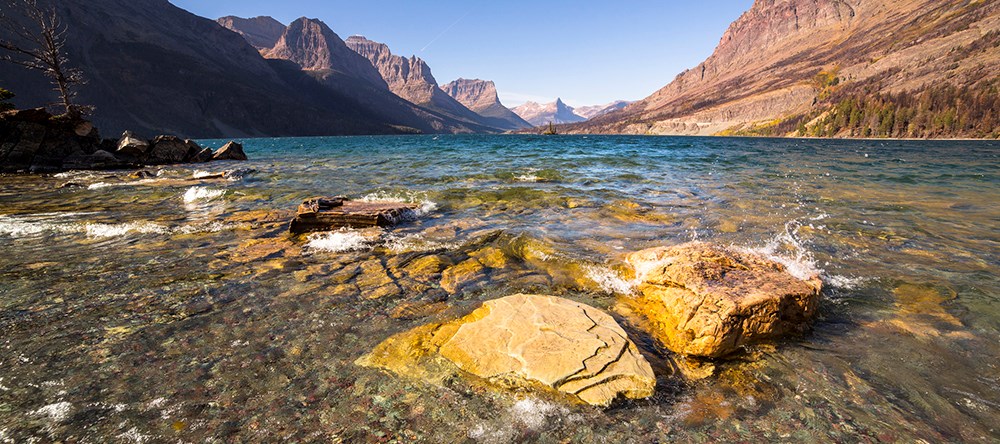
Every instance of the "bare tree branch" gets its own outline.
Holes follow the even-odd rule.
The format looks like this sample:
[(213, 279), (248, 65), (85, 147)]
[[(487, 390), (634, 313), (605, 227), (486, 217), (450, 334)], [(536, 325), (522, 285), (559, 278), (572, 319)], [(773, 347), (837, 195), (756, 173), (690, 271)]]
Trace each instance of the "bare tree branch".
[[(86, 107), (81, 107), (73, 103), (77, 86), (85, 83), (84, 76), (80, 70), (69, 67), (69, 60), (65, 53), (66, 36), (68, 29), (64, 26), (54, 6), (47, 8), (40, 7), (36, 0), (0, 0), (6, 6), (3, 10), (20, 12), (23, 20), (17, 20), (0, 11), (0, 27), (15, 35), (13, 40), (0, 39), (0, 49), (9, 53), (0, 57), (0, 61), (5, 61), (34, 70), (40, 71), (50, 78), (65, 110), (66, 114), (77, 118)], [(30, 29), (21, 23), (25, 19), (36, 29)]]

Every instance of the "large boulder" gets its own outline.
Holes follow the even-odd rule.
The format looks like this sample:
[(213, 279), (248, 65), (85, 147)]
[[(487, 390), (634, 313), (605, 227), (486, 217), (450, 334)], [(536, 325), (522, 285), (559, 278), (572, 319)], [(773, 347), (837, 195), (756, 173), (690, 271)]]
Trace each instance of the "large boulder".
[(234, 141), (230, 141), (213, 154), (212, 160), (233, 160), (244, 161), (248, 159), (243, 150), (243, 146), (241, 144)]
[(520, 389), (544, 389), (563, 394), (574, 400), (593, 405), (606, 406), (620, 395), (635, 399), (650, 397), (655, 389), (655, 377), (649, 364), (611, 316), (593, 307), (558, 297), (520, 294), (486, 302), (468, 316), (443, 324), (428, 324), (389, 338), (355, 363), (363, 366), (382, 368), (403, 376), (413, 377), (437, 383), (455, 374), (481, 378), (496, 386)]
[(183, 140), (175, 136), (166, 135), (162, 135), (155, 138), (145, 159), (145, 164), (175, 164), (188, 161), (196, 156), (201, 150), (200, 146), (189, 140)]
[(193, 163), (202, 163), (211, 161), (213, 156), (213, 152), (211, 148), (204, 148), (194, 155), (190, 160)]
[(805, 276), (803, 280), (789, 273), (783, 265), (750, 252), (704, 243), (695, 242), (667, 248), (656, 248), (630, 254), (626, 260), (633, 268), (638, 285), (638, 294), (622, 298), (617, 308), (623, 314), (634, 315), (645, 328), (666, 347), (675, 352), (698, 357), (716, 358), (732, 353), (742, 346), (803, 329), (814, 315), (818, 307), (821, 281), (818, 276)]
[(136, 158), (142, 157), (149, 151), (150, 145), (147, 140), (138, 137), (129, 131), (125, 131), (122, 135), (117, 144), (116, 152), (119, 154)]

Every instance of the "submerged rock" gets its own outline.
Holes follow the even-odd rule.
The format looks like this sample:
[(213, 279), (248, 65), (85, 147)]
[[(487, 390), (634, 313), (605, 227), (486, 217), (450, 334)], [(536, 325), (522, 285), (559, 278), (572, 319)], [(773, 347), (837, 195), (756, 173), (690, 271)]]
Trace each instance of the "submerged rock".
[(634, 269), (639, 284), (638, 295), (623, 298), (617, 309), (639, 318), (652, 335), (674, 352), (694, 356), (714, 358), (734, 352), (741, 346), (802, 329), (817, 311), (821, 282), (817, 275), (803, 281), (789, 274), (783, 265), (754, 254), (714, 245), (696, 242), (668, 248), (656, 248), (631, 254), (626, 260)]
[(440, 284), (442, 288), (449, 293), (454, 294), (458, 292), (462, 289), (474, 283), (483, 281), (487, 276), (486, 269), (480, 262), (475, 259), (468, 259), (443, 271)]
[(453, 374), (472, 375), (502, 387), (555, 390), (587, 404), (606, 406), (620, 395), (635, 399), (652, 396), (655, 386), (655, 377), (649, 364), (611, 316), (593, 307), (558, 297), (520, 294), (486, 302), (466, 317), (442, 324), (428, 324), (391, 337), (376, 347), (374, 351), (356, 361), (359, 365), (386, 369), (399, 375), (439, 383)]

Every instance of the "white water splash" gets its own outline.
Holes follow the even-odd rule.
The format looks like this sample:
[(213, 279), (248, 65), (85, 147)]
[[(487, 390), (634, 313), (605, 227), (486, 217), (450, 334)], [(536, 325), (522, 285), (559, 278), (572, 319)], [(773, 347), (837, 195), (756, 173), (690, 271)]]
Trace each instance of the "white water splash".
[(361, 231), (346, 229), (347, 228), (336, 231), (311, 235), (306, 245), (307, 248), (314, 250), (333, 252), (365, 251), (373, 249), (374, 240)]
[(219, 190), (206, 187), (192, 187), (186, 191), (183, 197), (185, 203), (191, 203), (199, 201), (208, 201), (219, 197), (225, 194), (225, 190)]
[(394, 254), (398, 254), (410, 252), (425, 252), (441, 250), (445, 249), (450, 250), (459, 248), (461, 244), (453, 243), (447, 243), (429, 240), (419, 233), (400, 235), (390, 233), (386, 233), (383, 237), (382, 241), (384, 246)]
[(120, 223), (104, 223), (90, 222), (86, 223), (70, 222), (56, 222), (67, 218), (78, 216), (85, 213), (67, 213), (62, 215), (40, 214), (21, 216), (12, 216), (0, 215), (0, 236), (18, 239), (46, 234), (82, 234), (92, 238), (106, 238), (121, 237), (139, 234), (180, 234), (213, 233), (235, 228), (235, 225), (226, 224), (216, 221), (199, 224), (192, 224), (170, 227), (147, 221), (136, 221)]
[(804, 245), (798, 235), (801, 224), (797, 219), (785, 224), (784, 232), (780, 233), (763, 246), (754, 248), (735, 247), (747, 252), (757, 254), (766, 258), (784, 265), (788, 273), (801, 280), (807, 280), (821, 275), (825, 271), (818, 267), (813, 255)]
[(35, 235), (47, 232), (59, 232), (64, 230), (64, 227), (60, 224), (45, 222), (34, 222), (25, 220), (21, 218), (6, 216), (0, 216), (0, 235), (17, 238)]
[(378, 191), (367, 195), (360, 198), (359, 201), (372, 203), (383, 202), (404, 203), (415, 204), (419, 206), (414, 212), (414, 217), (422, 217), (434, 211), (438, 208), (436, 203), (428, 199), (425, 193), (406, 192), (404, 193), (392, 193), (384, 191)]
[(529, 428), (535, 430), (541, 429), (547, 423), (547, 418), (561, 412), (561, 410), (558, 406), (535, 399), (529, 398), (517, 402), (510, 409), (511, 415)]
[(143, 179), (139, 180), (125, 182), (117, 182), (111, 183), (103, 182), (99, 182), (92, 184), (87, 187), (88, 190), (98, 190), (110, 188), (132, 187), (145, 184), (153, 183), (157, 181), (157, 179)]
[(634, 293), (638, 282), (626, 280), (618, 272), (609, 268), (594, 266), (586, 266), (585, 269), (588, 278), (595, 282), (605, 292), (609, 294), (615, 294), (630, 295)]
[(839, 288), (843, 290), (854, 290), (868, 283), (872, 279), (864, 277), (851, 277), (839, 275), (824, 275), (823, 278), (824, 283), (833, 287)]
[(518, 182), (527, 182), (531, 183), (540, 182), (544, 180), (542, 178), (533, 174), (524, 174), (515, 177), (514, 180)]
[(121, 237), (130, 234), (166, 234), (170, 232), (169, 228), (150, 222), (126, 222), (128, 223), (114, 224), (90, 223), (83, 225), (83, 229), (87, 236), (93, 238), (104, 238)]

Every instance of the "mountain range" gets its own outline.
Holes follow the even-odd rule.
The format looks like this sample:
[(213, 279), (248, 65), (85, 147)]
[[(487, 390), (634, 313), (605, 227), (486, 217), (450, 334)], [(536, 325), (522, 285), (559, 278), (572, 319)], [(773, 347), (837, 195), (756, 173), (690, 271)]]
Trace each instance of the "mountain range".
[(1000, 133), (1000, 98), (1000, 2), (972, 0), (756, 0), (750, 9), (729, 27), (712, 55), (696, 67), (686, 71), (654, 94), (617, 112), (563, 129), (568, 132), (595, 133), (852, 137), (997, 137)]
[[(79, 89), (78, 102), (96, 106), (92, 120), (109, 136), (127, 129), (146, 135), (169, 133), (187, 137), (309, 136), (314, 135), (427, 133), (496, 133), (552, 123), (564, 125), (560, 132), (589, 133), (855, 137), (1000, 137), (1000, 2), (985, 0), (755, 0), (750, 9), (729, 26), (712, 55), (642, 101), (573, 108), (559, 100), (545, 105), (530, 102), (510, 110), (502, 105), (492, 81), (459, 79), (441, 87), (424, 59), (394, 55), (387, 45), (357, 35), (344, 40), (320, 20), (303, 17), (286, 25), (270, 17), (204, 19), (160, 0), (39, 0), (40, 4), (54, 6), (67, 27), (67, 52), (71, 65), (82, 69), (89, 81)], [(44, 76), (9, 63), (0, 63), (0, 86), (16, 93), (13, 104), (27, 108), (54, 102), (53, 92)]]
[(561, 99), (557, 98), (555, 102), (544, 104), (529, 101), (519, 106), (512, 109), (513, 112), (528, 122), (533, 126), (539, 126), (551, 124), (561, 124), (582, 122), (587, 119), (574, 113), (574, 109), (564, 103)]
[[(347, 46), (339, 36), (319, 20), (302, 18), (286, 26), (269, 17), (251, 18), (225, 17), (215, 21), (193, 15), (162, 0), (38, 0), (42, 6), (53, 5), (67, 27), (67, 53), (73, 66), (81, 69), (89, 81), (79, 89), (78, 102), (96, 106), (92, 119), (106, 135), (115, 135), (126, 129), (149, 135), (166, 133), (197, 138), (360, 134), (441, 133), (493, 133), (515, 128), (469, 110), (436, 87), (428, 67), (426, 76), (438, 91), (432, 102), (416, 104), (396, 95), (373, 63)], [(14, 105), (29, 107), (53, 103), (51, 87), (43, 76), (12, 64), (0, 63), (0, 85), (15, 92)], [(453, 108), (433, 106), (441, 101)]]
[(532, 127), (545, 126), (549, 124), (567, 124), (583, 122), (593, 118), (605, 115), (623, 109), (631, 102), (620, 100), (603, 105), (585, 106), (574, 108), (564, 103), (560, 98), (553, 102), (544, 105), (530, 101), (512, 109), (515, 114), (530, 123)]

